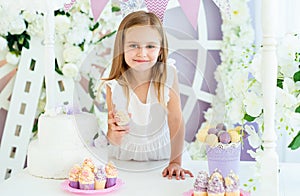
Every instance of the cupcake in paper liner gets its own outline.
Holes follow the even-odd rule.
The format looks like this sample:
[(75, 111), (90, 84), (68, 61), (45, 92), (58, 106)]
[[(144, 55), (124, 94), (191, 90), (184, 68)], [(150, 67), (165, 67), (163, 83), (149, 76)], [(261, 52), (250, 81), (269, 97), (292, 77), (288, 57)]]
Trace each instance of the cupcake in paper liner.
[(117, 174), (118, 173), (116, 168), (113, 162), (108, 162), (105, 167), (106, 177), (107, 177), (106, 181), (105, 188), (109, 188), (115, 185), (116, 184)]
[(121, 110), (120, 110), (116, 112), (115, 117), (118, 120), (117, 123), (119, 126), (125, 126), (129, 125), (130, 120), (130, 116), (129, 116), (128, 112)]
[(91, 158), (88, 158), (84, 159), (84, 160), (82, 164), (82, 167), (89, 167), (93, 173), (94, 171), (95, 173), (95, 169), (96, 169), (94, 164)]
[(97, 168), (97, 170), (95, 174), (95, 190), (100, 190), (105, 189), (106, 179), (106, 175), (104, 166), (100, 166), (102, 167)]
[(240, 196), (239, 182), (239, 178), (232, 170), (225, 179), (225, 196)]
[(208, 196), (224, 196), (225, 194), (224, 179), (221, 174), (218, 170), (215, 170), (210, 177), (209, 182), (208, 180), (208, 185), (207, 190)]
[(95, 175), (89, 167), (85, 166), (86, 167), (83, 167), (79, 175), (79, 188), (83, 190), (94, 190), (94, 187)]
[(71, 169), (69, 172), (69, 186), (73, 188), (79, 189), (79, 175), (81, 171), (81, 167), (77, 164), (75, 164)]
[(200, 171), (198, 174), (196, 179), (194, 183), (194, 187), (193, 196), (207, 196), (207, 190), (208, 182), (209, 176), (208, 178), (208, 173), (204, 171)]

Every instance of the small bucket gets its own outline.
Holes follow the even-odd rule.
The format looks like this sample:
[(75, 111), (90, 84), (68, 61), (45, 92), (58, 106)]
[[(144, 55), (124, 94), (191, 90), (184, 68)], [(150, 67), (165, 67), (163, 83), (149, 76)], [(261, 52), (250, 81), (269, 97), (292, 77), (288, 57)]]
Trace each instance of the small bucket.
[(241, 149), (241, 144), (239, 143), (232, 143), (234, 144), (226, 145), (220, 144), (215, 147), (211, 147), (207, 145), (206, 149), (207, 155), (208, 166), (210, 175), (212, 174), (215, 169), (218, 169), (221, 173), (223, 177), (225, 177), (229, 174), (231, 170), (237, 175), (239, 174), (239, 168)]

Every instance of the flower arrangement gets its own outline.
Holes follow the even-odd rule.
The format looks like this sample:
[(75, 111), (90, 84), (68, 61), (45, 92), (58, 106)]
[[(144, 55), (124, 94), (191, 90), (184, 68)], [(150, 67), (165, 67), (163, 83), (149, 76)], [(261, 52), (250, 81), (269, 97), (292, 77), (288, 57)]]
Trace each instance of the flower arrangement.
[[(282, 131), (287, 131), (292, 138), (292, 139), (288, 147), (293, 150), (294, 150), (300, 147), (300, 74), (300, 70), (299, 66), (300, 60), (299, 56), (300, 52), (300, 37), (296, 34), (287, 34), (279, 41), (278, 50), (277, 49), (278, 65), (277, 85), (276, 94), (276, 104), (275, 127), (279, 134), (283, 134)], [(261, 94), (261, 76), (257, 69), (261, 66), (260, 61), (260, 53), (257, 53), (254, 58), (253, 62), (250, 66), (250, 70), (253, 76), (253, 77), (248, 83), (253, 85), (248, 87), (257, 97), (252, 98), (252, 103), (258, 102), (262, 99)], [(261, 120), (262, 112), (262, 104), (258, 104), (249, 106), (261, 111), (256, 113), (251, 111), (247, 110), (246, 111), (247, 120), (256, 121), (260, 122), (261, 129), (263, 129), (263, 124)], [(249, 98), (245, 105), (250, 102)]]
[[(231, 19), (225, 18), (222, 14), (223, 22), (222, 26), (223, 38), (223, 45), (221, 53), (221, 58), (222, 62), (216, 70), (215, 75), (218, 85), (216, 91), (216, 96), (212, 103), (212, 107), (205, 113), (206, 122), (201, 126), (196, 137), (196, 141), (189, 146), (189, 151), (191, 155), (192, 159), (206, 158), (203, 144), (199, 140), (199, 133), (209, 125), (213, 125), (217, 122), (223, 122), (228, 125), (240, 124), (244, 125), (243, 131), (247, 134), (249, 143), (255, 150), (250, 150), (246, 151), (256, 160), (256, 167), (257, 171), (254, 177), (248, 180), (248, 184), (243, 185), (250, 190), (256, 190), (255, 184), (260, 178), (259, 172), (261, 156), (263, 149), (263, 145), (260, 136), (264, 129), (263, 114), (262, 91), (262, 78), (260, 70), (261, 64), (261, 55), (259, 50), (253, 44), (253, 33), (246, 0), (241, 1), (231, 0)], [(292, 138), (288, 147), (293, 150), (300, 148), (300, 66), (300, 37), (296, 34), (288, 34), (279, 41), (277, 53), (278, 61), (278, 68), (276, 106), (275, 127), (278, 135), (282, 134), (287, 131), (288, 135)], [(252, 126), (247, 125), (247, 122), (252, 122), (258, 124), (259, 129), (257, 130)]]
[[(212, 107), (205, 112), (205, 121), (200, 128), (198, 132), (199, 133), (208, 127), (215, 126), (220, 122), (222, 122), (228, 125), (232, 126), (236, 124), (245, 124), (242, 120), (244, 117), (244, 109), (242, 105), (243, 100), (246, 98), (249, 72), (249, 65), (251, 62), (251, 58), (254, 53), (254, 48), (253, 44), (254, 40), (254, 31), (251, 25), (250, 15), (247, 3), (247, 0), (232, 0), (230, 3), (230, 12), (229, 16), (226, 12), (221, 12), (221, 14), (223, 21), (221, 28), (223, 33), (223, 40), (220, 54), (221, 58), (221, 63), (218, 67), (215, 73), (215, 77), (217, 81), (216, 95), (212, 102)], [(193, 160), (194, 159), (206, 158), (204, 147), (197, 134), (196, 137), (196, 141), (190, 144), (189, 148), (189, 152)]]
[[(82, 68), (82, 63), (86, 56), (94, 49), (98, 51), (104, 51), (101, 60), (100, 64), (107, 66), (110, 58), (108, 49), (113, 45), (104, 41), (109, 37), (114, 35), (116, 27), (121, 19), (119, 4), (113, 1), (110, 6), (106, 6), (102, 12), (101, 16), (98, 21), (94, 21), (90, 8), (90, 0), (75, 1), (69, 9), (61, 9), (55, 11), (55, 56), (56, 60), (55, 65), (55, 72), (63, 76), (74, 79), (79, 84), (83, 77), (88, 80), (88, 90), (90, 98), (101, 103), (94, 103), (92, 107), (87, 109), (91, 112), (96, 112), (93, 107), (103, 107), (103, 97), (99, 98), (98, 87), (98, 83), (101, 74), (99, 70), (92, 66), (87, 70)], [(19, 62), (20, 56), (23, 48), (30, 49), (30, 41), (33, 37), (44, 38), (44, 17), (42, 13), (6, 7), (6, 5), (0, 3), (0, 60), (3, 60), (9, 64), (17, 67)], [(44, 110), (46, 101), (45, 90), (45, 85), (41, 93), (37, 111), (37, 118)], [(66, 108), (63, 109), (59, 107), (52, 110), (56, 113), (62, 109), (65, 113)], [(36, 131), (36, 126), (34, 126), (33, 131)]]

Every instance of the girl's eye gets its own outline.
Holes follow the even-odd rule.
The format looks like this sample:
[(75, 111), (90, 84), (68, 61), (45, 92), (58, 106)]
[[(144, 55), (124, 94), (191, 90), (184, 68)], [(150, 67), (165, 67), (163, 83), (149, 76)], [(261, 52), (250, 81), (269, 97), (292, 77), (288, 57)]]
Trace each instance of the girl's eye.
[(147, 45), (146, 48), (152, 49), (157, 47), (154, 45)]
[(129, 47), (132, 48), (138, 48), (138, 45), (136, 44), (130, 44)]

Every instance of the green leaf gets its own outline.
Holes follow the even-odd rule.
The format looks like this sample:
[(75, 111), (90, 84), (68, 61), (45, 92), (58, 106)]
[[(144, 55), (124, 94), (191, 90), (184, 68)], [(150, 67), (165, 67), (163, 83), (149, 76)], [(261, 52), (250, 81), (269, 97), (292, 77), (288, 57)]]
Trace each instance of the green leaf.
[(92, 86), (93, 88), (93, 82), (91, 78), (89, 81), (88, 90), (89, 94), (92, 99), (95, 99), (96, 95), (95, 97), (94, 93)]
[(245, 120), (249, 122), (250, 122), (254, 121), (256, 117), (253, 117), (247, 114), (245, 114), (244, 117)]
[(300, 130), (297, 135), (294, 137), (292, 141), (288, 146), (291, 150), (295, 150), (299, 148), (300, 146)]
[(30, 45), (28, 40), (25, 40), (24, 43), (24, 47), (27, 49), (29, 49), (29, 45)]
[(283, 81), (285, 80), (281, 79), (277, 79), (277, 87), (281, 88), (282, 90), (283, 88)]
[(293, 77), (294, 82), (300, 81), (300, 71), (299, 71), (295, 73)]
[(63, 75), (63, 73), (60, 69), (58, 65), (57, 60), (55, 60), (55, 70), (59, 75)]
[(112, 12), (117, 12), (121, 10), (120, 7), (114, 6), (112, 6)]
[(90, 31), (94, 31), (96, 29), (100, 26), (99, 22), (96, 22), (94, 26), (92, 27), (90, 27)]
[(295, 110), (296, 113), (300, 113), (300, 104)]
[(18, 39), (18, 43), (22, 45), (24, 43), (25, 39), (25, 35), (20, 35)]
[(116, 30), (114, 30), (114, 31), (108, 34), (107, 34), (101, 38), (96, 42), (96, 44), (102, 41), (102, 40), (111, 36), (115, 33), (116, 33)]

